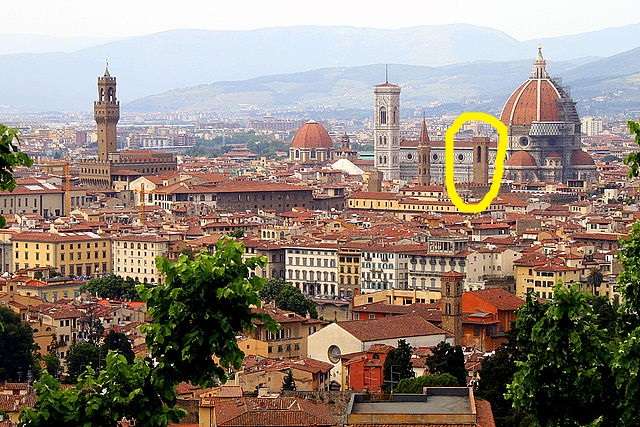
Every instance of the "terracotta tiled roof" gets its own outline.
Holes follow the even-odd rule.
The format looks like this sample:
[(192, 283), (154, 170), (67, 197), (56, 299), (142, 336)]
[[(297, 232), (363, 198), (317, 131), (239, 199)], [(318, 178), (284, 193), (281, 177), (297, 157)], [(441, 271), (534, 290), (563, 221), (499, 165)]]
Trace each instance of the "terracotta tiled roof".
[(488, 289), (472, 291), (469, 293), (495, 306), (499, 310), (515, 310), (519, 308), (523, 305), (524, 301), (516, 296), (503, 289), (496, 288), (492, 289)]
[(307, 400), (290, 397), (281, 397), (277, 398), (244, 398), (233, 401), (219, 403), (216, 409), (217, 425), (221, 427), (232, 426), (279, 426), (283, 427), (292, 426), (333, 426), (336, 422), (330, 412), (327, 405), (314, 403)]
[(358, 339), (363, 342), (408, 337), (434, 335), (443, 335), (447, 333), (421, 317), (414, 315), (407, 315), (403, 316), (396, 316), (377, 319), (339, 322), (337, 324)]

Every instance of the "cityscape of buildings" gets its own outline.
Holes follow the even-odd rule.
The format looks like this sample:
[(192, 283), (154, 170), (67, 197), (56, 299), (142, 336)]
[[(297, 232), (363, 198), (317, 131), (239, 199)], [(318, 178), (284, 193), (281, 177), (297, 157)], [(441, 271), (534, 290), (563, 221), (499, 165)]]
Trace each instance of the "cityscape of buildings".
[[(42, 355), (52, 351), (64, 362), (71, 345), (86, 338), (87, 317), (98, 319), (104, 329), (125, 332), (137, 354), (144, 354), (145, 305), (134, 301), (111, 301), (80, 294), (80, 287), (91, 278), (116, 275), (143, 283), (160, 285), (165, 279), (154, 264), (157, 256), (175, 260), (182, 253), (214, 250), (219, 238), (231, 234), (244, 244), (246, 258), (264, 256), (267, 264), (252, 273), (267, 279), (284, 279), (314, 301), (321, 318), (313, 319), (266, 304), (262, 309), (281, 324), (276, 334), (259, 325), (252, 333), (238, 332), (246, 359), (230, 386), (203, 392), (185, 385), (180, 395), (197, 400), (198, 425), (209, 426), (215, 413), (218, 425), (237, 425), (223, 408), (244, 399), (247, 420), (255, 418), (263, 399), (273, 399), (290, 371), (300, 392), (341, 391), (380, 392), (383, 384), (383, 361), (402, 338), (414, 348), (413, 368), (418, 376), (425, 374), (425, 358), (440, 341), (464, 346), (469, 383), (475, 381), (482, 358), (503, 343), (525, 295), (531, 292), (542, 300), (553, 300), (555, 283), (573, 284), (612, 301), (620, 298), (615, 278), (622, 269), (615, 256), (620, 240), (640, 217), (638, 183), (629, 179), (621, 159), (635, 149), (622, 118), (579, 116), (574, 102), (558, 80), (550, 77), (540, 47), (531, 73), (505, 102), (500, 119), (509, 128), (509, 144), (500, 193), (482, 214), (463, 214), (453, 205), (444, 186), (444, 133), (454, 117), (401, 118), (401, 83), (384, 82), (372, 88), (372, 115), (368, 120), (316, 119), (312, 117), (213, 117), (206, 115), (137, 114), (121, 117), (115, 78), (107, 68), (98, 79), (93, 124), (86, 115), (45, 116), (28, 123), (23, 117), (7, 124), (21, 130), (21, 148), (36, 160), (32, 168), (15, 170), (16, 189), (0, 193), (0, 214), (7, 219), (7, 228), (0, 230), (0, 302), (30, 324)], [(486, 124), (469, 122), (456, 135), (454, 158), (457, 191), (467, 203), (478, 202), (487, 191), (494, 171), (497, 134)], [(453, 411), (445, 424), (491, 426), (491, 409), (473, 396), (472, 388), (454, 397), (462, 412)], [(278, 404), (304, 414), (300, 425), (337, 425), (329, 408), (301, 398), (279, 397)], [(25, 381), (0, 387), (0, 408), (14, 421), (33, 393)], [(342, 406), (346, 425), (376, 425), (361, 414), (371, 411), (392, 426), (399, 421), (356, 396)], [(220, 152), (215, 158), (187, 154), (208, 141)], [(587, 278), (596, 270), (603, 275), (596, 287)], [(266, 154), (257, 151), (274, 142), (280, 149)], [(259, 398), (242, 396), (259, 389)], [(253, 140), (237, 143), (249, 133)]]

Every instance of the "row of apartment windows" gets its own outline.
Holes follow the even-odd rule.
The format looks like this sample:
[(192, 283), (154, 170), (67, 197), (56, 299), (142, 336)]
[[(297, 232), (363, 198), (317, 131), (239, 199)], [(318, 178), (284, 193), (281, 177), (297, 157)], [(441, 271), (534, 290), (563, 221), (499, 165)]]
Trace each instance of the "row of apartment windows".
[[(128, 267), (123, 267), (123, 272), (128, 273), (126, 272), (132, 273), (149, 274), (156, 274), (156, 273), (155, 269), (150, 269), (149, 273), (146, 268), (142, 268), (138, 267), (136, 272), (134, 268), (135, 267), (131, 267), (128, 272)], [(118, 267), (117, 266), (117, 271), (120, 272), (122, 268)]]
[[(298, 257), (297, 255), (295, 258), (290, 256), (288, 259), (290, 265), (298, 265), (307, 266), (307, 264), (310, 266), (314, 266), (314, 258)], [(322, 267), (335, 268), (335, 259), (327, 259), (315, 258), (315, 267)]]
[[(124, 259), (118, 258), (117, 263), (127, 264), (128, 263), (127, 258), (122, 258)], [(138, 266), (142, 264), (146, 266), (147, 265), (147, 261), (146, 259), (144, 260), (138, 259), (137, 262)], [(135, 263), (133, 259), (129, 261), (131, 264), (135, 264)], [(140, 261), (144, 261), (143, 263)]]
[(287, 328), (285, 329), (280, 329), (276, 332), (274, 333), (270, 331), (266, 331), (265, 336), (265, 340), (268, 341), (279, 340), (287, 338), (291, 338), (291, 328)]
[[(278, 345), (277, 348), (277, 352), (279, 353), (283, 353), (281, 352), (286, 351), (288, 352), (292, 350), (292, 348), (291, 344), (288, 344), (284, 345)], [(293, 350), (295, 351), (299, 351), (300, 349), (300, 345), (296, 342), (293, 346)], [(273, 346), (268, 346), (268, 353), (273, 353)]]
[[(144, 252), (138, 251), (137, 254), (138, 257), (142, 256), (147, 257), (148, 255), (149, 257), (148, 252)], [(127, 251), (125, 251), (117, 250), (117, 255), (122, 255), (126, 256), (127, 255)], [(129, 256), (134, 256), (134, 251), (128, 251), (130, 252)], [(153, 252), (151, 256), (155, 256), (155, 252), (154, 254)]]
[[(128, 245), (130, 249), (136, 249), (136, 245), (138, 250), (142, 249), (147, 250), (148, 248), (148, 244), (146, 243), (143, 244), (139, 243), (136, 244), (132, 243), (129, 245), (127, 244), (129, 243), (125, 242), (123, 244), (124, 249), (128, 249)], [(151, 245), (152, 250), (154, 247), (155, 249), (155, 245), (153, 242)], [(118, 246), (120, 246), (120, 242), (119, 241)]]
[(288, 279), (307, 280), (312, 281), (316, 280), (320, 281), (321, 280), (327, 282), (327, 281), (336, 282), (336, 272), (317, 272), (311, 271), (307, 272), (306, 270), (301, 271), (299, 270), (288, 270)]
[[(98, 242), (94, 242), (93, 248), (97, 248), (99, 247), (99, 243)], [(35, 243), (35, 249), (38, 250), (40, 249), (40, 245), (39, 243)], [(69, 244), (69, 250), (73, 250), (74, 248), (74, 244), (72, 243), (73, 244)], [(77, 249), (82, 249), (82, 244), (78, 243), (76, 246)], [(25, 243), (24, 244), (24, 248), (27, 249), (29, 248), (29, 243), (27, 242)], [(65, 250), (65, 244), (61, 244), (60, 246), (60, 250)], [(86, 248), (89, 249), (91, 248), (91, 243), (86, 243)], [(102, 247), (105, 248), (106, 246), (106, 241), (102, 241)], [(15, 242), (15, 248), (18, 249), (19, 247), (19, 242)], [(50, 245), (46, 243), (46, 250), (50, 250)]]

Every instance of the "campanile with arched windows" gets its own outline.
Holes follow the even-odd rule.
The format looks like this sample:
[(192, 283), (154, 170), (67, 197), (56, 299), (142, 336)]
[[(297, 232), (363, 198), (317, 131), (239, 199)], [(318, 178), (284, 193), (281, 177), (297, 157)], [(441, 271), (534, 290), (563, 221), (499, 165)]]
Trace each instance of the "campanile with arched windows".
[(102, 161), (108, 160), (109, 154), (117, 151), (117, 138), (116, 127), (119, 120), (120, 110), (119, 102), (116, 97), (116, 78), (109, 75), (108, 66), (105, 69), (104, 75), (98, 78), (98, 100), (94, 102), (94, 118), (97, 124), (98, 132), (98, 159)]
[(374, 117), (374, 151), (375, 157), (374, 164), (376, 169), (383, 173), (384, 180), (391, 180), (400, 179), (400, 94), (401, 90), (399, 86), (386, 82), (374, 87), (375, 108)]

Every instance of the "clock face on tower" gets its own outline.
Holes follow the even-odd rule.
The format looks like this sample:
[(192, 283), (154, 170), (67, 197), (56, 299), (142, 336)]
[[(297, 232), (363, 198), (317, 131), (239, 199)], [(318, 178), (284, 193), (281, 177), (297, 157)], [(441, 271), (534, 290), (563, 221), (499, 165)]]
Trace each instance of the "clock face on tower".
[(328, 350), (328, 356), (329, 360), (333, 363), (337, 363), (338, 362), (341, 355), (341, 351), (339, 347), (335, 345), (331, 345)]

